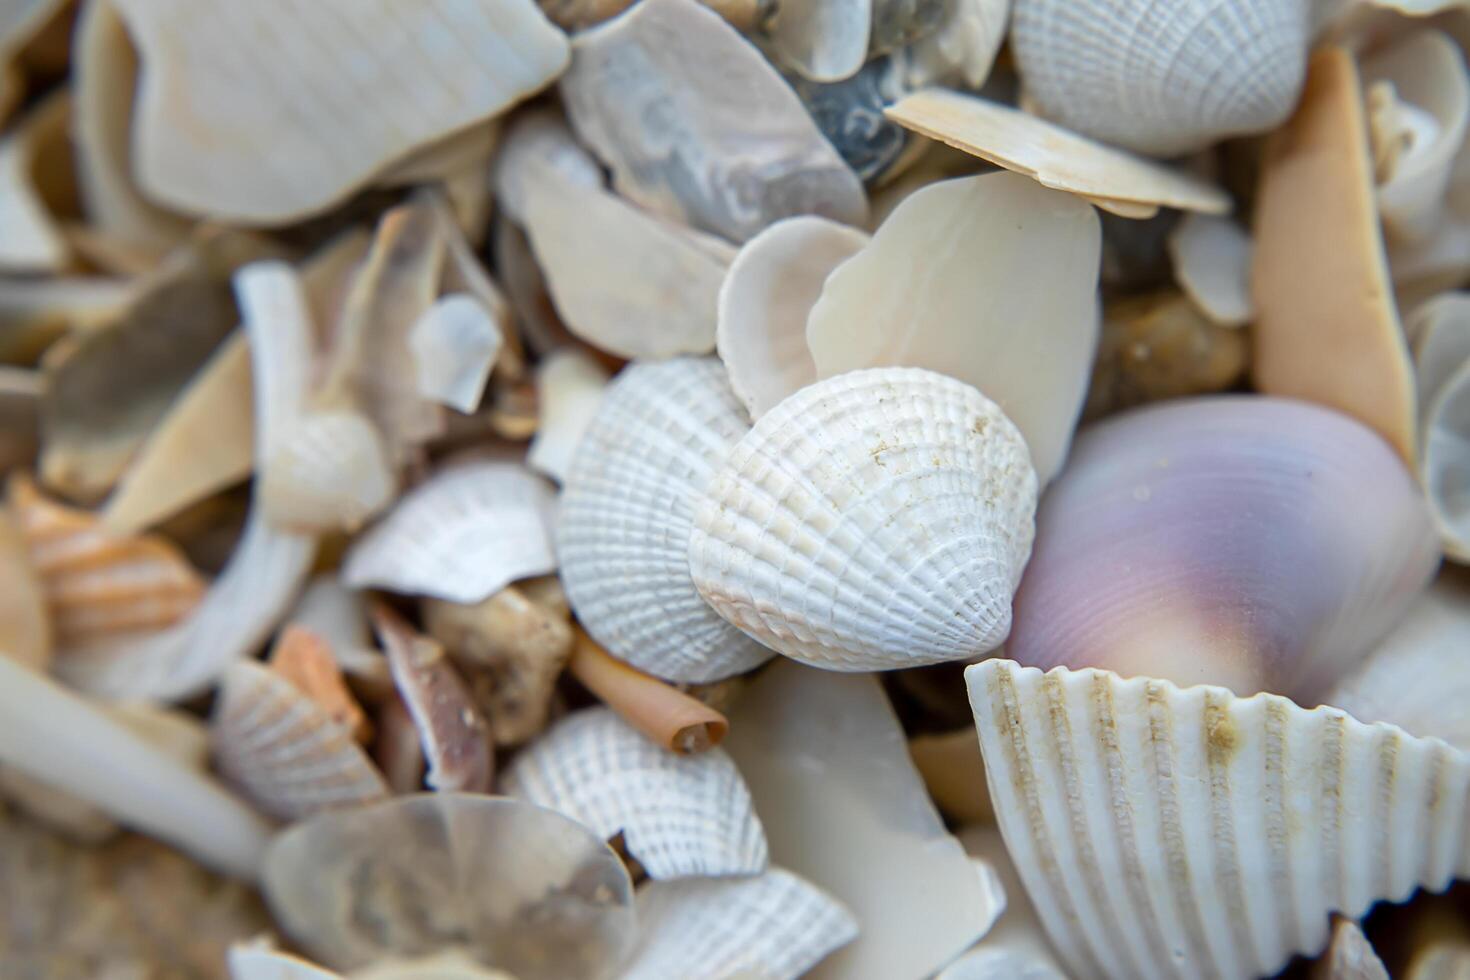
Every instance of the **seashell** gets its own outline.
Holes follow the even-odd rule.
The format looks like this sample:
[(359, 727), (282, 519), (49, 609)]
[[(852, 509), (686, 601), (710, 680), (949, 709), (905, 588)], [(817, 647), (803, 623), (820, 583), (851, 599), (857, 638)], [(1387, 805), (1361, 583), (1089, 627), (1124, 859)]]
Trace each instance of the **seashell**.
[(595, 417), (609, 379), (607, 370), (595, 359), (579, 348), (567, 347), (554, 351), (542, 360), (536, 372), (537, 400), (540, 412), (540, 422), (526, 454), (527, 465), (561, 484), (565, 482), (582, 438)]
[(381, 774), (354, 739), (350, 727), (339, 722), (288, 678), (251, 660), (233, 661), (223, 672), (211, 722), (211, 744), (218, 771), (247, 795), (263, 811), (283, 820), (297, 820), (326, 809), (357, 806), (385, 798), (389, 792)]
[(873, 0), (873, 21), (870, 54), (876, 56), (886, 55), (913, 44), (934, 33), (945, 14), (947, 4), (939, 0)]
[(780, 661), (761, 673), (735, 708), (727, 748), (748, 785), (769, 842), (772, 864), (801, 876), (848, 908), (858, 923), (858, 937), (811, 973), (814, 978), (869, 980), (930, 976), (981, 937), (1004, 908), (1005, 900), (992, 870), (971, 860), (944, 827), (908, 757), (904, 734), (876, 677), (834, 674)]
[(0, 472), (28, 466), (35, 458), (38, 445), (37, 428), (38, 407), (43, 391), (40, 373), (33, 370), (0, 365)]
[(1431, 522), (1413, 481), (1380, 438), (1345, 416), (1305, 403), (1258, 396), (1229, 396), (1169, 402), (1122, 415), (1091, 428), (1075, 445), (1066, 475), (1055, 483), (1036, 519), (1040, 531), (1016, 603), (1007, 656), (1031, 667), (1098, 667), (1186, 684), (1217, 683), (1245, 696), (1264, 689), (1300, 699), (1317, 697), (1361, 660), (1401, 616), (1432, 575), (1439, 559)]
[(868, 56), (874, 13), (874, 0), (781, 0), (766, 31), (775, 62), (805, 79), (817, 82), (836, 82), (851, 78), (861, 70)]
[(1250, 288), (1251, 242), (1249, 234), (1231, 219), (1187, 212), (1168, 236), (1168, 250), (1176, 281), (1189, 297), (1212, 322), (1224, 326), (1240, 326), (1250, 322), (1254, 314)]
[(536, 180), (550, 174), (560, 181), (591, 189), (603, 187), (603, 174), (597, 162), (574, 138), (561, 113), (549, 107), (537, 107), (518, 112), (508, 126), (493, 168), (493, 183), (496, 199), (505, 214), (519, 226), (528, 222), (527, 207)]
[(29, 553), (29, 560), (40, 581), (60, 653), (65, 654), (99, 643), (166, 628), (188, 617), (199, 604), (208, 586), (172, 543), (160, 537), (112, 534), (95, 514), (57, 504), (43, 496), (25, 475), (16, 475), (9, 484), (9, 508)]
[(628, 876), (617, 856), (589, 830), (558, 814), (515, 800), (449, 793), (417, 795), (315, 817), (277, 835), (266, 853), (262, 877), (266, 897), (282, 929), (320, 962), (337, 969), (353, 968), (389, 957), (413, 957), (455, 949), (482, 963), (505, 969), (521, 980), (586, 980), (609, 977), (634, 943), (633, 895)]
[(1173, 290), (1136, 294), (1105, 304), (1102, 331), (1083, 415), (1087, 420), (1146, 403), (1228, 390), (1242, 380), (1250, 361), (1250, 341), (1247, 332), (1213, 323), (1190, 298)]
[(524, 335), (529, 349), (544, 357), (559, 346), (574, 342), (571, 333), (561, 321), (550, 298), (543, 275), (531, 248), (528, 237), (518, 225), (502, 217), (492, 224), (493, 248), (498, 272), (504, 282), (507, 299), (514, 313), (515, 321)]
[(1195, 0), (1162, 16), (1145, 0), (1076, 3), (1065, 0), (1015, 0), (1010, 38), (1025, 91), (1041, 113), (1090, 136), (1131, 150), (1158, 155), (1177, 155), (1204, 148), (1227, 137), (1272, 130), (1290, 114), (1301, 90), (1311, 27), (1311, 4), (1302, 0), (1235, 0), (1225, 3)]
[[(191, 616), (167, 629), (137, 638), (122, 638), (66, 657), (56, 667), (69, 684), (90, 694), (107, 698), (182, 699), (203, 691), (230, 662), (253, 651), (267, 637), (290, 604), (310, 568), (316, 540), (274, 529), (256, 506), (252, 507), (239, 543), (224, 570)], [(282, 264), (265, 262), (249, 265), (236, 275), (237, 294), (251, 349), (255, 412), (256, 458), (269, 461), (284, 438), (298, 424), (304, 405), (310, 361), (310, 324), (301, 285), (293, 270)], [(261, 479), (270, 478), (268, 461)]]
[(371, 727), (361, 707), (346, 686), (343, 674), (327, 641), (307, 627), (292, 624), (283, 630), (270, 654), (269, 663), (270, 669), (286, 679), (302, 693), (311, 698), (335, 724), (349, 732), (357, 741), (366, 742), (371, 736)]
[[(169, 5), (113, 0), (141, 50), (145, 67), (139, 88), (134, 153), (137, 179), (148, 196), (176, 209), (236, 223), (278, 224), (324, 211), (403, 156), (447, 135), (492, 116), (549, 84), (567, 65), (567, 39), (545, 21), (531, 0), (498, 0), (451, 13), (424, 7), (404, 16), (387, 4), (303, 4), (297, 0), (274, 0), (231, 12), (225, 6)], [(272, 25), (291, 22), (311, 44), (283, 50)], [(236, 139), (220, 140), (192, 120), (235, 119)], [(349, 58), (356, 67), (350, 73), (322, 71), (320, 67)], [(270, 86), (251, 83), (261, 75), (274, 79)], [(436, 80), (454, 78), (452, 87)]]
[(250, 880), (256, 874), (270, 828), (251, 809), (197, 769), (157, 747), (90, 702), (40, 673), (0, 656), (0, 762), (96, 806), (120, 822), (180, 848), (211, 868)]
[[(1008, 854), (999, 829), (993, 825), (993, 815), (986, 824), (967, 827), (958, 834), (968, 854), (985, 862), (995, 870), (1005, 894), (1006, 904), (1002, 915), (974, 947), (939, 973), (934, 980), (1065, 980), (1065, 975), (1021, 883), (1018, 873)], [(974, 731), (966, 731), (978, 756), (979, 748)]]
[(55, 640), (47, 601), (46, 584), (39, 569), (34, 568), (27, 539), (21, 530), (12, 507), (0, 508), (0, 654), (34, 670), (45, 672), (51, 661)]
[(70, 184), (70, 154), (66, 139), (72, 111), (71, 96), (64, 90), (48, 96), (14, 125), (0, 142), (0, 226), (6, 230), (0, 245), (0, 269), (8, 273), (61, 272), (69, 257), (68, 246), (61, 229), (57, 212), (74, 194)]
[(374, 747), (374, 757), (394, 795), (420, 792), (424, 787), (426, 764), (417, 727), (406, 706), (395, 690), (382, 704), (376, 717), (376, 737)]
[(425, 630), (442, 645), (464, 673), (476, 703), (481, 707), (496, 745), (520, 744), (545, 729), (558, 679), (570, 655), (574, 638), (566, 609), (551, 609), (534, 599), (528, 581), (526, 590), (511, 584), (478, 604), (466, 605), (431, 599), (423, 601)]
[(1273, 974), (1295, 953), (1314, 954), (1326, 945), (1329, 911), (1356, 918), (1378, 899), (1401, 901), (1419, 886), (1437, 891), (1470, 872), (1465, 836), (1470, 758), (1434, 739), (1414, 739), (1392, 725), (1367, 726), (1332, 708), (1305, 710), (1273, 694), (1241, 699), (1218, 687), (1180, 688), (1144, 677), (1126, 681), (1107, 671), (1056, 669), (1045, 674), (1007, 660), (989, 660), (965, 671), (996, 813), (1007, 847), (1048, 932), (1072, 973), (1087, 976), (1257, 976)]
[(716, 879), (689, 878), (671, 881), (651, 881), (638, 888), (637, 909), (642, 937), (621, 980), (656, 980), (676, 976), (692, 980), (719, 980), (739, 976), (757, 976), (774, 980), (793, 980), (804, 975), (833, 952), (848, 944), (858, 935), (858, 926), (847, 909), (818, 888), (786, 870), (772, 868), (752, 877)]
[(451, 951), (425, 957), (406, 960), (394, 959), (378, 963), (352, 973), (349, 980), (517, 980), (509, 974), (499, 970), (487, 969), (462, 952)]
[[(1382, 434), (1412, 466), (1415, 455), (1414, 392), (1410, 366), (1384, 262), (1357, 72), (1351, 55), (1339, 48), (1325, 48), (1314, 55), (1301, 104), (1290, 121), (1267, 142), (1255, 208), (1252, 279), (1257, 315), (1253, 339), (1253, 379), (1260, 392), (1312, 400), (1355, 417)], [(1361, 283), (1361, 288), (1342, 290), (1342, 282)]]
[(448, 466), (402, 497), (382, 521), (359, 537), (347, 552), (342, 571), (343, 582), (350, 588), (374, 587), (405, 594), (426, 595), (466, 604), (480, 601), (517, 579), (549, 573), (557, 569), (551, 542), (553, 492), (549, 484), (518, 463), (481, 459)]
[(306, 412), (280, 446), (257, 485), (260, 503), (266, 519), (279, 528), (300, 533), (328, 533), (334, 531), (355, 531), (392, 501), (397, 491), (397, 480), (387, 461), (384, 444), (372, 422), (359, 412), (350, 410), (322, 410)]
[(1012, 0), (958, 0), (946, 6), (933, 33), (916, 41), (910, 51), (910, 58), (922, 74), (909, 79), (912, 88), (953, 79), (963, 83), (963, 87), (978, 90), (987, 80), (1007, 31)]
[(133, 533), (152, 526), (213, 494), (248, 478), (253, 468), (254, 427), (250, 351), (244, 332), (237, 329), (215, 352), (183, 390), (147, 438), (122, 475), (102, 514), (104, 526), (117, 533)]
[(228, 948), (226, 957), (230, 980), (343, 980), (340, 974), (334, 973), (293, 955), (259, 945), (237, 943)]
[[(434, 216), (445, 245), (445, 259), (439, 292), (452, 294), (463, 293), (475, 299), (486, 310), (500, 332), (502, 343), (494, 363), (495, 372), (508, 380), (521, 380), (526, 370), (524, 345), (517, 329), (511, 305), (499, 286), (491, 276), (456, 219), (455, 207), (447, 192), (443, 196), (430, 193), (424, 196)], [(476, 180), (486, 185), (489, 193), (485, 172), (476, 172)]]
[(1335, 916), (1331, 939), (1327, 951), (1316, 963), (1312, 974), (1315, 980), (1390, 980), (1390, 975), (1357, 922), (1350, 919)]
[(1407, 325), (1414, 340), (1419, 410), (1419, 475), (1447, 557), (1464, 564), (1470, 557), (1470, 516), (1460, 500), (1466, 465), (1462, 434), (1470, 424), (1470, 320), (1470, 297), (1460, 293), (1445, 293), (1423, 303), (1415, 311)]
[(591, 708), (566, 716), (518, 755), (499, 785), (503, 794), (563, 813), (608, 839), (620, 834), (628, 854), (655, 880), (759, 874), (767, 867), (767, 845), (762, 826), (751, 805), (750, 794), (732, 760), (718, 748), (693, 756), (680, 756), (650, 741), (606, 708)]
[(477, 170), (482, 178), (489, 167), (489, 162), (495, 151), (500, 133), (500, 119), (492, 119), (451, 133), (423, 146), (397, 161), (376, 177), (376, 184), (388, 186), (407, 186), (444, 181), (465, 170)]
[(698, 498), (689, 543), (690, 574), (700, 595), (722, 616), (759, 641), (799, 661), (833, 670), (881, 670), (972, 657), (1002, 643), (1011, 626), (1010, 600), (1030, 552), (1037, 485), (1022, 436), (996, 405), (968, 384), (913, 367), (852, 371), (803, 388), (768, 412), (734, 448)]
[(287, 622), (305, 628), (323, 640), (340, 668), (356, 689), (371, 700), (378, 701), (392, 694), (394, 690), (386, 658), (374, 645), (368, 624), (365, 602), (359, 593), (347, 589), (336, 575), (319, 574), (308, 582), (295, 606), (286, 618)]
[(135, 292), (135, 284), (124, 280), (85, 276), (0, 279), (0, 356), (8, 366), (14, 363), (33, 363), (55, 339), (70, 330), (95, 327), (115, 317)]
[(419, 395), (468, 414), (479, 405), (484, 388), (504, 340), (498, 325), (484, 306), (470, 294), (458, 293), (444, 296), (417, 319), (407, 343), (413, 356)]
[[(869, 246), (831, 272), (808, 319), (807, 338), (820, 379), (858, 368), (913, 366), (941, 372), (980, 389), (1020, 428), (1042, 485), (1061, 467), (1083, 399), (1098, 332), (1097, 287), (1100, 233), (1095, 213), (1085, 204), (1012, 174), (989, 174), (938, 183), (910, 195), (879, 228)], [(1024, 287), (1044, 269), (1045, 288)]]
[(717, 358), (680, 358), (660, 363), (634, 363), (614, 379), (578, 448), (562, 490), (556, 548), (568, 598), (584, 628), (616, 657), (664, 679), (695, 682), (714, 680), (750, 670), (773, 655), (719, 618), (701, 599), (690, 579), (688, 543), (696, 496), (748, 425)]
[(938, 734), (921, 734), (909, 739), (908, 746), (911, 759), (932, 801), (945, 816), (958, 823), (993, 822), (993, 813), (985, 787), (983, 764), (973, 729), (968, 727), (960, 730)]
[(417, 633), (386, 606), (378, 605), (372, 610), (373, 626), (386, 652), (396, 688), (413, 719), (428, 766), (427, 785), (438, 791), (488, 792), (492, 782), (495, 762), (487, 725), (478, 712), (464, 684), (438, 643)]
[(646, 209), (741, 243), (780, 218), (809, 212), (857, 226), (867, 213), (861, 183), (826, 142), (787, 85), (754, 47), (713, 13), (692, 0), (656, 0), (640, 3), (615, 20), (581, 33), (574, 39), (572, 64), (558, 85), (577, 136), (612, 170), (615, 190)]
[(1094, 141), (1045, 120), (986, 99), (932, 88), (912, 93), (886, 109), (885, 116), (908, 129), (1040, 182), (1044, 186), (1082, 196), (1098, 207), (1132, 218), (1148, 218), (1161, 206), (1221, 215), (1231, 209), (1230, 199), (1224, 191), (1193, 176)]
[(753, 419), (757, 419), (781, 400), (818, 377), (807, 341), (807, 320), (831, 271), (866, 246), (870, 237), (859, 231), (816, 216), (799, 216), (774, 223), (744, 244), (731, 266), (719, 293), (717, 335), (717, 350), (729, 374), (730, 386)]
[(872, 184), (901, 169), (910, 138), (906, 130), (883, 117), (884, 108), (911, 89), (906, 84), (905, 62), (895, 57), (881, 56), (865, 63), (855, 74), (838, 81), (822, 82), (791, 78), (789, 82), (822, 134), (861, 180)]
[(1378, 208), (1386, 233), (1408, 240), (1424, 240), (1432, 236), (1441, 221), (1455, 157), (1464, 142), (1470, 119), (1470, 83), (1463, 54), (1457, 44), (1443, 32), (1426, 28), (1408, 35), (1363, 61), (1361, 77), (1367, 93), (1368, 130), (1374, 158)]

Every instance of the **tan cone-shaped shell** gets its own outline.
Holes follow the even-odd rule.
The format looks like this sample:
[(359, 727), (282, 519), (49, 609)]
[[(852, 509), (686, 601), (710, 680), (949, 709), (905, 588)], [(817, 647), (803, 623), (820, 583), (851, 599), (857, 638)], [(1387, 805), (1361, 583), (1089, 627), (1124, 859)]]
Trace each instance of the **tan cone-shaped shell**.
[(1295, 953), (1314, 955), (1327, 944), (1330, 910), (1356, 918), (1377, 900), (1401, 901), (1418, 887), (1437, 890), (1470, 872), (1470, 757), (1435, 739), (1417, 739), (1390, 725), (1366, 725), (1333, 708), (1306, 709), (1267, 693), (1244, 699), (1216, 687), (1178, 688), (1166, 682), (1093, 670), (1043, 672), (1005, 660), (990, 660), (966, 671), (995, 811), (1008, 847), (1047, 931), (1075, 975), (1140, 978), (1188, 976), (1247, 977), (1273, 974)]
[(767, 646), (810, 665), (841, 670), (872, 670), (913, 666), (981, 654), (1000, 644), (1010, 630), (1010, 600), (1031, 551), (1037, 481), (1021, 434), (997, 407), (973, 387), (936, 373), (915, 368), (881, 368), (850, 372), (803, 388), (768, 412), (731, 452), (698, 501), (689, 548), (691, 575), (700, 594), (719, 614)]

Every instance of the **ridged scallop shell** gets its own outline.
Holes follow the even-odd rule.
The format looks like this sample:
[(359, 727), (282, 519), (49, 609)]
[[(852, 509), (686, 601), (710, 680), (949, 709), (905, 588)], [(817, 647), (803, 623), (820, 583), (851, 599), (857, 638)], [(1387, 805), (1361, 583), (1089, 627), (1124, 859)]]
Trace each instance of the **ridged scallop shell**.
[(1148, 677), (1124, 680), (1106, 671), (1042, 671), (992, 659), (965, 671), (998, 822), (1030, 896), (1059, 951), (1075, 975), (1138, 978), (1209, 975), (1232, 979), (1273, 974), (1295, 953), (1315, 954), (1327, 944), (1329, 911), (1356, 918), (1380, 899), (1400, 902), (1419, 886), (1437, 891), (1470, 872), (1470, 757), (1435, 739), (1417, 739), (1390, 725), (1366, 725), (1332, 708), (1305, 709), (1272, 694), (1241, 699), (1218, 687), (1181, 688)]
[(222, 676), (211, 726), (212, 749), (220, 772), (249, 796), (262, 810), (285, 820), (299, 819), (325, 809), (357, 805), (385, 798), (389, 792), (381, 774), (352, 736), (351, 728), (334, 720), (320, 705), (282, 676), (253, 661), (237, 661)]
[(428, 595), (465, 604), (482, 600), (516, 579), (548, 573), (556, 569), (550, 534), (554, 493), (550, 485), (518, 463), (492, 460), (477, 460), (450, 465), (401, 498), (384, 519), (357, 539), (346, 555), (341, 578), (351, 588), (375, 587), (406, 594)]
[(700, 598), (690, 577), (687, 549), (696, 497), (749, 425), (716, 358), (681, 358), (659, 363), (634, 363), (614, 379), (578, 448), (562, 491), (556, 547), (568, 599), (587, 632), (617, 657), (654, 675), (677, 681), (704, 682), (747, 671), (773, 655), (719, 618)]
[(878, 670), (960, 659), (990, 651), (1005, 639), (1011, 624), (1010, 601), (1031, 550), (1037, 483), (1022, 436), (998, 408), (973, 387), (933, 372), (908, 367), (853, 371), (803, 388), (768, 412), (736, 446), (699, 498), (689, 543), (690, 572), (700, 594), (722, 616), (762, 643), (804, 663), (836, 670)]
[(621, 832), (628, 853), (655, 879), (757, 874), (765, 869), (768, 855), (764, 832), (752, 806), (749, 792), (730, 757), (718, 747), (694, 756), (677, 755), (648, 740), (606, 708), (590, 708), (564, 718), (518, 755), (500, 783), (503, 794), (558, 811), (609, 839)]
[(1157, 155), (1177, 155), (1213, 144), (1225, 137), (1265, 131), (1277, 126), (1292, 110), (1302, 85), (1309, 39), (1311, 4), (1305, 0), (1180, 0), (1161, 8), (1151, 0), (1015, 0), (1009, 37), (1026, 93), (1045, 115), (1089, 135), (1126, 148)]
[(688, 879), (668, 882), (652, 881), (639, 888), (636, 902), (642, 939), (620, 980), (726, 980), (733, 977), (757, 976), (765, 980), (797, 980), (830, 953), (852, 941), (858, 934), (858, 925), (846, 908), (815, 886), (786, 870), (773, 868), (757, 876), (733, 879)]
[(382, 441), (372, 423), (363, 414), (348, 410), (325, 410), (306, 413), (279, 449), (260, 481), (259, 494), (266, 516), (278, 527), (301, 532), (354, 531), (391, 501), (397, 489), (397, 480), (387, 461)]

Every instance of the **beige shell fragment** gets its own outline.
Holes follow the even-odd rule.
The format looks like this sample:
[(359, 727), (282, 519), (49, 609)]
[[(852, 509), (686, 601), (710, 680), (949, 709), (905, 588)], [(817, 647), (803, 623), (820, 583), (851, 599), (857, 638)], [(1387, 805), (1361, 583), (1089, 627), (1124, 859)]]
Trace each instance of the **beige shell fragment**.
[(1226, 326), (1239, 326), (1248, 323), (1254, 314), (1250, 283), (1251, 241), (1250, 235), (1230, 218), (1187, 212), (1167, 237), (1167, 246), (1175, 278), (1180, 286), (1212, 322)]
[[(282, 223), (316, 213), (339, 201), (392, 162), (440, 138), (496, 114), (551, 82), (567, 64), (568, 43), (529, 0), (491, 0), (448, 8), (416, 5), (405, 9), (390, 2), (265, 0), (248, 4), (114, 0), (141, 51), (143, 64), (133, 156), (138, 178), (149, 197), (181, 210), (240, 223)], [(290, 35), (280, 34), (280, 24), (291, 24)]]
[(1297, 953), (1313, 956), (1327, 944), (1329, 911), (1356, 918), (1378, 900), (1401, 901), (1417, 888), (1440, 890), (1469, 872), (1470, 757), (1435, 739), (1417, 739), (1390, 725), (1366, 725), (1333, 708), (1303, 709), (1273, 694), (1240, 699), (1221, 687), (1182, 688), (1150, 678), (1121, 679), (1111, 672), (1058, 668), (1046, 673), (1005, 660), (990, 660), (966, 669), (993, 801), (1004, 839), (1047, 931), (1074, 975), (1136, 978), (1211, 975), (1229, 978), (1271, 975)]
[(504, 214), (517, 224), (524, 225), (527, 220), (526, 208), (536, 179), (549, 175), (584, 188), (600, 188), (603, 184), (603, 174), (595, 159), (576, 141), (560, 112), (552, 108), (540, 107), (518, 112), (508, 126), (493, 167), (493, 184), (497, 202)]
[(0, 364), (0, 472), (30, 466), (35, 458), (38, 445), (38, 409), (43, 390), (40, 371)]
[(1391, 980), (1389, 973), (1357, 922), (1349, 918), (1335, 917), (1331, 941), (1326, 953), (1317, 961), (1312, 972), (1313, 980)]
[(22, 531), (12, 507), (0, 508), (0, 654), (35, 670), (44, 672), (50, 664), (54, 645), (52, 610), (48, 607), (46, 585), (40, 570), (34, 567), (26, 535)]
[(674, 976), (689, 980), (728, 980), (733, 977), (759, 977), (765, 980), (797, 980), (834, 951), (852, 942), (860, 930), (849, 911), (822, 890), (789, 871), (773, 868), (752, 877), (650, 881), (638, 889), (637, 906), (641, 939), (621, 977), (625, 980), (662, 980)]
[(596, 414), (609, 379), (607, 370), (589, 354), (574, 347), (557, 349), (541, 361), (536, 373), (537, 396), (540, 418), (536, 433), (527, 451), (527, 465), (561, 483), (565, 482), (581, 440)]
[(1036, 180), (1048, 187), (1080, 195), (1102, 208), (1132, 218), (1147, 218), (1160, 206), (1213, 214), (1227, 213), (1232, 205), (1226, 192), (1191, 175), (1086, 138), (1036, 116), (979, 97), (933, 88), (912, 93), (885, 110), (885, 116), (899, 125)]
[(49, 96), (20, 120), (0, 141), (0, 256), (0, 269), (7, 273), (61, 272), (69, 257), (68, 246), (48, 197), (62, 189), (71, 176), (63, 169), (70, 164), (67, 128), (71, 117), (71, 96), (64, 90)]
[(1461, 563), (1470, 562), (1470, 510), (1465, 506), (1463, 488), (1470, 479), (1470, 456), (1467, 452), (1466, 433), (1470, 431), (1470, 298), (1462, 293), (1444, 293), (1418, 306), (1408, 324), (1414, 339), (1419, 418), (1419, 475), (1447, 556)]
[(398, 484), (377, 429), (364, 415), (356, 411), (327, 409), (305, 412), (294, 429), (279, 446), (256, 485), (258, 499), (267, 520), (281, 529), (303, 533), (354, 532), (394, 499)]
[(1415, 397), (1411, 368), (1388, 276), (1378, 218), (1358, 74), (1351, 54), (1340, 48), (1324, 48), (1313, 56), (1302, 101), (1293, 117), (1267, 141), (1255, 208), (1252, 280), (1257, 317), (1253, 334), (1253, 379), (1260, 392), (1313, 401), (1354, 417), (1380, 433), (1412, 467), (1415, 457)]
[(359, 805), (388, 797), (388, 790), (382, 776), (353, 737), (350, 727), (333, 719), (326, 710), (284, 676), (256, 662), (245, 660), (232, 663), (222, 675), (211, 724), (211, 746), (218, 770), (264, 811), (283, 820), (295, 820), (326, 809)]
[(329, 642), (309, 628), (293, 623), (282, 630), (270, 654), (269, 665), (271, 670), (285, 678), (319, 705), (334, 723), (345, 729), (361, 743), (371, 738), (371, 727), (361, 707), (347, 687), (342, 669), (337, 662)]
[(418, 958), (404, 959), (390, 959), (350, 973), (347, 980), (519, 980), (506, 972), (485, 967), (461, 951), (455, 950)]
[(454, 293), (440, 298), (418, 318), (408, 339), (420, 395), (466, 414), (472, 413), (477, 407), (504, 340), (500, 327), (481, 302), (467, 293)]
[(873, 0), (785, 0), (777, 8), (767, 33), (777, 61), (806, 79), (818, 82), (837, 82), (855, 75), (867, 59), (873, 16)]
[(807, 338), (819, 379), (860, 368), (909, 366), (943, 373), (975, 387), (998, 406), (1023, 434), (1041, 486), (1062, 467), (1085, 395), (1100, 328), (1097, 289), (1101, 236), (1098, 218), (1090, 206), (1014, 174), (994, 173), (936, 183), (911, 195), (883, 222), (869, 245), (831, 272), (808, 319)]
[(978, 90), (989, 76), (997, 54), (1006, 36), (1012, 0), (957, 0), (948, 6), (933, 33), (916, 41), (909, 49), (909, 56), (915, 67), (910, 70), (909, 82), (913, 88), (954, 78), (968, 88)]
[(744, 781), (728, 755), (718, 747), (696, 755), (678, 755), (646, 738), (607, 708), (597, 706), (567, 716), (522, 751), (502, 778), (500, 789), (506, 795), (561, 812), (609, 839), (621, 833), (626, 851), (655, 879), (752, 875), (766, 870), (767, 842)]
[(347, 589), (335, 574), (319, 574), (310, 580), (297, 603), (286, 618), (288, 623), (305, 627), (326, 642), (343, 673), (352, 681), (354, 688), (376, 702), (392, 694), (393, 686), (386, 659), (373, 642), (367, 619), (366, 605), (361, 594)]
[(648, 209), (738, 243), (780, 218), (803, 213), (817, 214), (852, 225), (862, 225), (867, 205), (860, 181), (823, 137), (795, 94), (759, 51), (716, 14), (693, 0), (655, 0), (640, 3), (614, 20), (576, 35), (571, 66), (559, 86), (576, 134), (611, 168), (616, 191)]
[(789, 394), (818, 377), (807, 340), (807, 319), (830, 273), (869, 243), (869, 237), (860, 231), (817, 216), (800, 216), (779, 220), (745, 243), (729, 268), (719, 294), (716, 339), (717, 350), (729, 374), (731, 387), (754, 421)]
[(343, 980), (342, 976), (296, 956), (254, 943), (233, 945), (228, 949), (226, 957), (230, 980)]
[(480, 601), (516, 579), (549, 573), (557, 567), (551, 544), (553, 490), (546, 481), (515, 462), (476, 460), (450, 465), (402, 497), (379, 523), (358, 538), (349, 550), (343, 563), (342, 581), (351, 588), (375, 587), (406, 594), (427, 595), (463, 603)]

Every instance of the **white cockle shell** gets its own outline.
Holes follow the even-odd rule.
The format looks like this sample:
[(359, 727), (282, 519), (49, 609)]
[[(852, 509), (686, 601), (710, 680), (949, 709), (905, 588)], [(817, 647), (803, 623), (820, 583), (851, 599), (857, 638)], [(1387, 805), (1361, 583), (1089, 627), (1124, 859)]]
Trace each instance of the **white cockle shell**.
[(612, 382), (573, 459), (562, 492), (557, 533), (557, 555), (569, 601), (587, 632), (613, 654), (644, 671), (674, 681), (705, 682), (744, 672), (769, 659), (772, 654), (721, 619), (701, 599), (690, 577), (688, 546), (696, 499), (749, 424), (718, 359), (707, 357), (632, 364)]
[(757, 874), (766, 868), (767, 843), (743, 779), (728, 755), (717, 747), (696, 755), (679, 755), (649, 740), (607, 708), (597, 706), (569, 715), (523, 750), (503, 777), (500, 788), (503, 794), (564, 813), (608, 839), (621, 833), (626, 851), (655, 879)]
[(998, 659), (971, 666), (966, 673), (993, 801), (1005, 842), (1047, 931), (1074, 976), (1140, 978), (1194, 976), (1244, 978), (1274, 974), (1295, 954), (1315, 955), (1327, 944), (1332, 910), (1354, 919), (1379, 900), (1402, 901), (1419, 887), (1437, 891), (1470, 872), (1470, 757), (1436, 739), (1417, 739), (1390, 725), (1365, 725), (1335, 708), (1306, 709), (1267, 693), (1241, 699), (1218, 687), (1178, 688), (1167, 682), (1094, 670), (1046, 672)]
[(879, 368), (845, 373), (801, 389), (768, 412), (736, 446), (700, 496), (689, 541), (690, 571), (699, 593), (722, 616), (760, 642), (806, 664), (839, 670), (879, 670), (967, 658), (995, 649), (1010, 631), (1010, 601), (1030, 553), (1038, 482), (1021, 434), (994, 403), (966, 383), (916, 368)]

